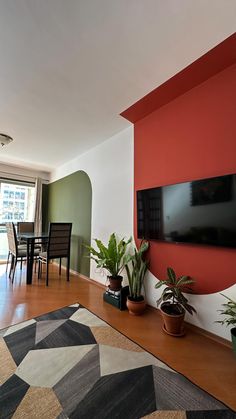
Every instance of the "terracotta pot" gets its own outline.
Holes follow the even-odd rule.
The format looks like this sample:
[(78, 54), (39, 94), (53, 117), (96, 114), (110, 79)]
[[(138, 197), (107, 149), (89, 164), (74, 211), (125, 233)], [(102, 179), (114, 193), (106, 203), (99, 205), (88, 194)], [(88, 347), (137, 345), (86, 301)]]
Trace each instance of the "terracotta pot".
[(126, 304), (129, 311), (129, 314), (137, 316), (142, 315), (146, 307), (146, 303), (143, 296), (139, 301), (135, 300), (132, 300), (128, 295)]
[(117, 291), (121, 289), (122, 287), (121, 282), (122, 284), (123, 277), (119, 275), (119, 276), (114, 277), (112, 276), (108, 276), (109, 281), (110, 285), (109, 286), (110, 290), (115, 291)]
[(184, 328), (183, 324), (185, 315), (185, 311), (180, 305), (176, 304), (172, 304), (168, 302), (166, 302), (161, 305), (160, 309), (162, 317), (164, 323), (163, 330), (169, 335), (178, 337), (184, 335)]

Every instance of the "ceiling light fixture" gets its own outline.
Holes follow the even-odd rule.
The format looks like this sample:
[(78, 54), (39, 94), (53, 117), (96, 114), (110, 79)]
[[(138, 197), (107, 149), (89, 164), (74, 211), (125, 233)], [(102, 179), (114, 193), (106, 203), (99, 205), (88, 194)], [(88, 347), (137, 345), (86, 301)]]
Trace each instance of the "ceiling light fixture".
[(2, 133), (0, 133), (0, 142), (1, 146), (4, 146), (8, 144), (13, 141), (13, 138), (6, 134)]

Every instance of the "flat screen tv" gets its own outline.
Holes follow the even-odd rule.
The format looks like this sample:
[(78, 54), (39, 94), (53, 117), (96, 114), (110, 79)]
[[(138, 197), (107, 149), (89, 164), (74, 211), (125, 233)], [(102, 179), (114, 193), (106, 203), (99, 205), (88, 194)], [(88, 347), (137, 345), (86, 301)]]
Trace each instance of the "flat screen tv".
[(232, 175), (228, 175), (175, 184), (137, 191), (137, 218), (138, 238), (144, 238), (148, 240), (159, 240), (168, 242), (183, 243), (191, 243), (236, 248), (236, 174)]

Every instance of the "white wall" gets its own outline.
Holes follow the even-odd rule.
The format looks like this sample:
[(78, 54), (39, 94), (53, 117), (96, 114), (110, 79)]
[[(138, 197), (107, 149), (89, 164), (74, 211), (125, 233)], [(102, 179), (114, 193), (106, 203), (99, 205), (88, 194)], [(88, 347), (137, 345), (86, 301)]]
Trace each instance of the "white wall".
[[(91, 234), (92, 238), (98, 238), (106, 242), (112, 232), (116, 232), (119, 237), (131, 237), (133, 230), (133, 126), (114, 136), (93, 149), (62, 166), (53, 172), (51, 176), (51, 181), (55, 181), (72, 173), (79, 170), (85, 171), (90, 178), (92, 186), (92, 223)], [(92, 262), (90, 276), (100, 282), (105, 283), (106, 279), (105, 273), (97, 270)]]
[[(103, 241), (107, 241), (109, 236), (112, 232), (116, 232), (120, 237), (133, 235), (133, 128), (130, 127), (101, 144), (87, 153), (76, 158), (53, 172), (51, 177), (51, 181), (57, 180), (78, 170), (82, 170), (86, 172), (90, 178), (92, 185), (92, 238), (98, 238)], [(230, 340), (230, 334), (229, 330), (214, 321), (221, 318), (217, 312), (225, 300), (219, 293), (214, 294), (200, 296), (194, 295), (189, 295), (189, 301), (197, 309), (197, 314), (193, 316), (187, 315), (187, 320), (192, 323), (202, 328)], [(162, 291), (154, 288), (157, 280), (150, 272), (146, 279), (145, 291), (148, 304), (156, 307), (156, 301)], [(105, 284), (106, 278), (105, 273), (99, 272), (92, 262), (90, 276), (100, 282)], [(236, 285), (223, 292), (236, 300)], [(183, 272), (179, 274), (187, 274), (189, 273)]]

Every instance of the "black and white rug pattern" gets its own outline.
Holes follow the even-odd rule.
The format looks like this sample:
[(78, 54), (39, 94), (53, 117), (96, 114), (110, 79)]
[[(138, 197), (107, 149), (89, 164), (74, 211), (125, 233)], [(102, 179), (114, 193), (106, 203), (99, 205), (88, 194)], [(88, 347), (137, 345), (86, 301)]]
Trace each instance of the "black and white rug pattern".
[(75, 418), (82, 419), (125, 419), (150, 418), (173, 419), (236, 419), (236, 413), (147, 352), (79, 304), (75, 304), (24, 322), (0, 331), (0, 418), (59, 419)]

